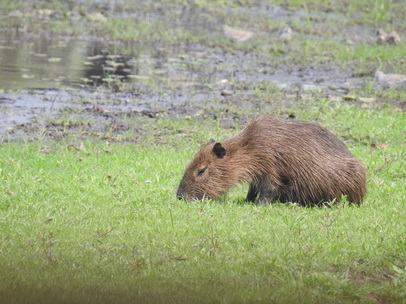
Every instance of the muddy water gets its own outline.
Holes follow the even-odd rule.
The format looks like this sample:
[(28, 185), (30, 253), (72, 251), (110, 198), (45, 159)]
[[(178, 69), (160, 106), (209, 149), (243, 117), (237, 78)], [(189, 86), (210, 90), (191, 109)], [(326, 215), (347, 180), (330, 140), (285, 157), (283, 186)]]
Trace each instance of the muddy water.
[(45, 89), (50, 88), (72, 86), (80, 86), (85, 83), (96, 84), (100, 84), (108, 74), (110, 79), (124, 79), (131, 73), (131, 69), (126, 63), (124, 59), (109, 55), (108, 53), (103, 51), (103, 45), (97, 42), (67, 41), (58, 41), (41, 38), (35, 41), (18, 41), (8, 42), (5, 40), (0, 40), (0, 76), (2, 80), (0, 85), (2, 89), (13, 89), (40, 88)]
[(10, 35), (10, 29), (6, 30), (3, 29), (0, 33), (0, 89), (9, 90), (36, 88), (49, 89), (71, 87), (84, 87), (84, 85), (97, 86), (101, 84), (116, 81), (127, 81), (131, 79), (142, 79), (148, 77), (149, 65), (155, 65), (152, 61), (144, 59), (151, 54), (149, 50), (143, 50), (146, 54), (138, 54), (131, 56), (124, 56), (111, 52), (103, 41), (92, 39), (86, 41), (73, 39), (56, 39), (48, 37), (23, 37)]

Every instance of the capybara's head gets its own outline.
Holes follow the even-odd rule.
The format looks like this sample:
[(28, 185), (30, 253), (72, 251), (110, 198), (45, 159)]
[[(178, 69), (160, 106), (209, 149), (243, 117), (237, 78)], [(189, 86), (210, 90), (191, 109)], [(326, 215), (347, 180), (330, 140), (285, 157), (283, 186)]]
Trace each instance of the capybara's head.
[(228, 179), (228, 165), (227, 165), (229, 156), (226, 150), (221, 143), (210, 140), (195, 156), (187, 168), (181, 181), (177, 192), (177, 196), (179, 199), (192, 200), (201, 200), (205, 198), (212, 199), (218, 199), (232, 184)]

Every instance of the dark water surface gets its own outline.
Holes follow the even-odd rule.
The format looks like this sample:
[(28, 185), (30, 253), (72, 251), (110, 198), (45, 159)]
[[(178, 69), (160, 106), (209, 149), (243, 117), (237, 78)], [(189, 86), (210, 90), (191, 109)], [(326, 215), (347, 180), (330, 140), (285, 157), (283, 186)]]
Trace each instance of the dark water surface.
[(0, 30), (0, 89), (7, 90), (38, 88), (45, 89), (67, 87), (83, 87), (84, 84), (97, 85), (119, 80), (127, 80), (148, 77), (141, 74), (149, 69), (141, 66), (150, 64), (149, 60), (143, 60), (143, 55), (131, 56), (126, 57), (110, 52), (106, 44), (100, 39), (94, 39), (82, 40), (69, 37), (65, 39), (42, 36), (28, 35), (18, 28), (8, 28), (4, 26), (10, 17), (3, 17), (2, 22), (3, 26)]

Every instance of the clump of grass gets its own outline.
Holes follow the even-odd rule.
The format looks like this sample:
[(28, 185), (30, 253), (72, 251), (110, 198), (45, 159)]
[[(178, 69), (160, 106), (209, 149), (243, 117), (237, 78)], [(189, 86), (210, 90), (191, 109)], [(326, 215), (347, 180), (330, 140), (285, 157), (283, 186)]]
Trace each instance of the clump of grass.
[(164, 26), (161, 22), (157, 20), (153, 21), (144, 21), (136, 20), (132, 18), (114, 18), (106, 23), (107, 24), (102, 24), (108, 34), (117, 39), (128, 41), (137, 41), (141, 40), (145, 41), (147, 40), (154, 41), (154, 39), (158, 38), (160, 32), (162, 33)]
[(357, 16), (359, 12), (361, 12), (364, 23), (375, 22), (380, 22), (382, 23), (391, 21), (391, 12), (393, 9), (393, 1), (388, 0), (382, 1), (369, 0), (357, 1), (352, 0), (348, 2), (348, 13), (352, 15)]
[(401, 46), (395, 47), (389, 47), (385, 45), (380, 45), (360, 44), (353, 48), (345, 47), (340, 49), (337, 55), (337, 59), (343, 62), (348, 62), (361, 64), (361, 65), (367, 62), (372, 66), (373, 64), (378, 70), (381, 66), (381, 62), (387, 63), (389, 65), (398, 73), (403, 73), (405, 68), (403, 65), (403, 59), (406, 55), (406, 48)]

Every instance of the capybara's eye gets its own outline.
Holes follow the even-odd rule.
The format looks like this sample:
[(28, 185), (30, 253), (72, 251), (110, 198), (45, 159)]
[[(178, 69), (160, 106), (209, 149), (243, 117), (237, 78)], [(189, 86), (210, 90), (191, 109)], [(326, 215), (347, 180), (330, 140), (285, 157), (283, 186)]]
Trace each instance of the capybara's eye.
[(198, 177), (204, 174), (207, 169), (207, 167), (205, 167), (201, 169), (197, 172), (196, 176)]

